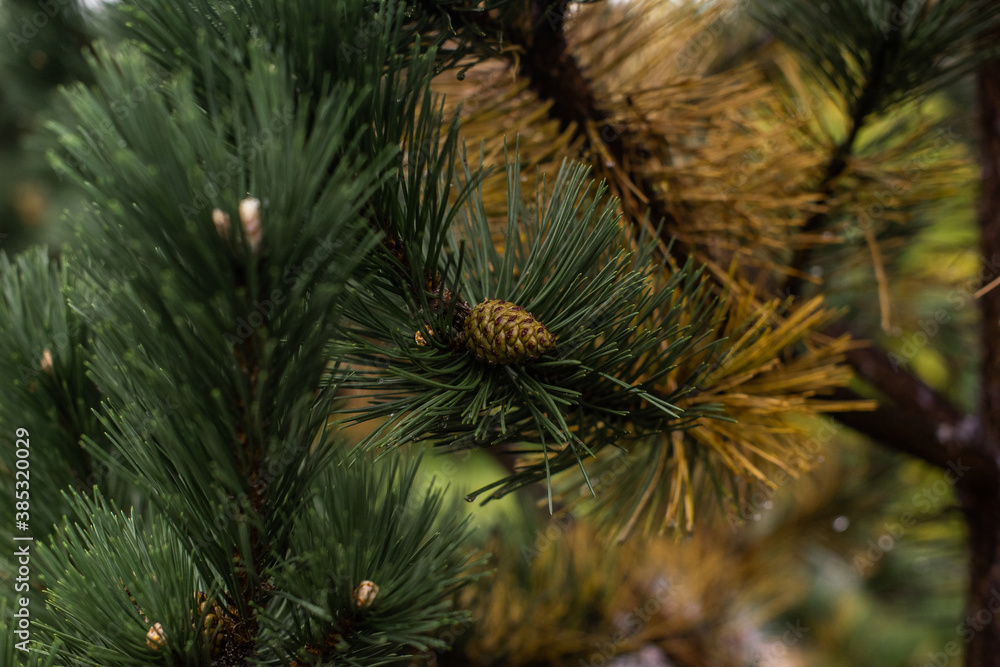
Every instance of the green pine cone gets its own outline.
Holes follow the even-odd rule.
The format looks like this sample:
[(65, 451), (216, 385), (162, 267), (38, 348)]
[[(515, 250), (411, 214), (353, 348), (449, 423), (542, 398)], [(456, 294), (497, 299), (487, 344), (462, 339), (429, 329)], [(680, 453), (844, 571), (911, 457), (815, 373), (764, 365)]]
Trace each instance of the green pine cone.
[(506, 365), (527, 362), (555, 348), (556, 337), (522, 307), (501, 299), (489, 299), (475, 306), (464, 322), (465, 343), (478, 359), (494, 364)]

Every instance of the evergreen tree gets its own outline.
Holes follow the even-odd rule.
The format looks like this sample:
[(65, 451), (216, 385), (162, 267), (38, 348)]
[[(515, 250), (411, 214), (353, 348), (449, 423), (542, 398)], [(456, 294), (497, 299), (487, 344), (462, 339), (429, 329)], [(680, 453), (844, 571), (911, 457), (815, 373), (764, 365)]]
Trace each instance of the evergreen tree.
[[(903, 351), (860, 346), (825, 300), (847, 302), (859, 269), (874, 272), (879, 322), (890, 329), (889, 275), (902, 275), (901, 242), (914, 239), (929, 202), (945, 197), (963, 173), (960, 158), (949, 162), (930, 96), (979, 67), (984, 119), (998, 117), (994, 40), (1000, 4), (951, 0), (798, 2), (718, 4), (342, 0), (126, 0), (107, 9), (106, 35), (88, 49), (88, 80), (64, 92), (65, 111), (50, 123), (52, 165), (86, 196), (86, 209), (69, 221), (79, 240), (54, 259), (39, 249), (0, 259), (3, 487), (15, 520), (2, 525), (7, 586), (0, 663), (37, 665), (606, 664), (634, 651), (682, 665), (751, 664), (767, 659), (725, 597), (761, 569), (740, 545), (710, 539), (757, 517), (776, 490), (818, 466), (828, 440), (822, 413), (948, 470), (969, 520), (972, 556), (969, 622), (940, 652), (986, 666), (1000, 650), (1000, 616), (977, 621), (996, 585), (997, 513), (991, 338), (1000, 291), (984, 290), (983, 412), (978, 426), (911, 372)], [(484, 485), (452, 478), (469, 500), (496, 500), (530, 486), (551, 520), (537, 533), (501, 522), (487, 540), (424, 474), (423, 444), (452, 457), (494, 457), (506, 473)], [(987, 168), (982, 209), (984, 259), (994, 243), (996, 172)], [(983, 122), (986, 164), (1000, 156), (995, 122)], [(919, 187), (900, 186), (930, 150)], [(782, 641), (793, 646), (809, 629), (790, 623)], [(851, 322), (864, 334), (867, 311), (858, 307)], [(654, 536), (695, 534), (685, 546)]]

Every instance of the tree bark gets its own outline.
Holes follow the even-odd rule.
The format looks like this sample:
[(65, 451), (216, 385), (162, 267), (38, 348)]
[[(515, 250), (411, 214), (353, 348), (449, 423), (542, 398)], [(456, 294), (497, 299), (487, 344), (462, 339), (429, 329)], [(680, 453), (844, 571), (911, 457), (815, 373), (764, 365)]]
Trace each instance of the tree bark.
[(958, 493), (969, 529), (970, 569), (970, 581), (965, 616), (959, 625), (959, 637), (967, 644), (965, 666), (970, 667), (992, 667), (1000, 662), (1000, 496), (995, 483), (971, 490), (959, 480)]
[[(993, 289), (980, 298), (982, 359), (980, 369), (980, 449), (992, 455), (991, 475), (977, 475), (976, 479), (958, 479), (956, 490), (968, 523), (970, 556), (969, 596), (962, 628), (966, 647), (966, 667), (984, 667), (997, 664), (1000, 659), (1000, 354), (1000, 289)], [(978, 210), (982, 261), (988, 265), (995, 258), (1000, 259), (1000, 62), (992, 62), (982, 67), (977, 74), (981, 173), (981, 189)]]

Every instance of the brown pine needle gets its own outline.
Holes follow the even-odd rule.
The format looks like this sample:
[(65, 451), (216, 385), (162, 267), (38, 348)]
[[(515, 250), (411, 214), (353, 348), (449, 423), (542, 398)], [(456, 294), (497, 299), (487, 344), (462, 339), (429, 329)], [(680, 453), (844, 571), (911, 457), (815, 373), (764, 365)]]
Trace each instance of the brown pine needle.
[(865, 231), (865, 237), (871, 253), (878, 290), (882, 330), (888, 334), (891, 330), (891, 317), (889, 289), (884, 267), (884, 263), (873, 228), (870, 224)]
[(993, 289), (998, 285), (1000, 285), (1000, 277), (997, 277), (989, 283), (978, 290), (973, 296), (978, 299)]

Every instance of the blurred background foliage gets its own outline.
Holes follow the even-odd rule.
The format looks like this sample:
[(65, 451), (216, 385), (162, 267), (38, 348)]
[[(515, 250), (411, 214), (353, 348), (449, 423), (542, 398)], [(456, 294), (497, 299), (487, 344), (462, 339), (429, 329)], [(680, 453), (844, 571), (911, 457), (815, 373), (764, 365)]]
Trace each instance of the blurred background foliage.
[(0, 246), (12, 254), (33, 243), (43, 243), (55, 248), (69, 240), (67, 226), (57, 224), (62, 211), (75, 204), (46, 162), (44, 141), (38, 135), (45, 121), (52, 114), (56, 88), (60, 85), (87, 79), (88, 75), (83, 53), (91, 41), (92, 28), (99, 15), (76, 0), (53, 0), (49, 2), (34, 0), (4, 0), (0, 5), (0, 22), (3, 38), (0, 48)]
[[(804, 425), (823, 448), (821, 465), (803, 478), (751, 494), (741, 526), (721, 515), (701, 524), (695, 536), (637, 537), (620, 547), (598, 547), (593, 527), (574, 509), (549, 518), (535, 489), (478, 507), (459, 500), (468, 492), (498, 477), (499, 463), (484, 453), (428, 457), (420, 474), (448, 483), (458, 511), (474, 510), (480, 543), (494, 553), (495, 575), (463, 594), (462, 604), (475, 611), (473, 626), (451, 628), (452, 652), (425, 656), (427, 664), (563, 665), (702, 665), (919, 666), (955, 638), (965, 592), (963, 529), (950, 486), (941, 472), (867, 442), (831, 421), (814, 421)], [(823, 276), (829, 305), (850, 308), (853, 326), (884, 345), (929, 384), (970, 410), (975, 402), (976, 316), (972, 295), (980, 281), (974, 219), (976, 177), (970, 81), (962, 77), (930, 97), (898, 106), (859, 137), (859, 180), (869, 155), (893, 199), (892, 212), (907, 211), (905, 218), (879, 220), (878, 239), (887, 281), (876, 280), (863, 234), (830, 249), (816, 265), (837, 268)], [(0, 247), (11, 254), (40, 242), (56, 253), (61, 243), (73, 243), (60, 219), (78, 206), (47, 165), (40, 128), (51, 115), (55, 87), (87, 77), (82, 56), (101, 5), (83, 7), (74, 0), (0, 0)], [(747, 16), (705, 18), (718, 3), (638, 3), (647, 25), (667, 25), (671, 31), (642, 48), (664, 48), (663, 59), (674, 63), (678, 97), (689, 83), (678, 72), (708, 77), (756, 62), (760, 74), (742, 75), (748, 91), (794, 89), (798, 99), (819, 100), (805, 113), (757, 120), (806, 145), (826, 134), (842, 133), (845, 121), (813, 80), (788, 78), (790, 54)], [(529, 164), (543, 165), (573, 143), (556, 127), (538, 128), (537, 102), (503, 64), (488, 60), (459, 81), (449, 72), (439, 83), (453, 111), (461, 100), (469, 149), (486, 140), (487, 154), (520, 132), (520, 148)], [(722, 157), (740, 161), (738, 191), (781, 153), (764, 145)], [(880, 215), (877, 198), (842, 221), (846, 230), (864, 215)], [(925, 160), (913, 164), (914, 141), (926, 143)], [(592, 59), (613, 60), (622, 53), (589, 49)], [(691, 49), (701, 34), (711, 36), (707, 47)], [(606, 10), (625, 20), (622, 2)], [(587, 38), (585, 26), (577, 38), (601, 42), (596, 30)], [(619, 48), (637, 50), (635, 40)]]

